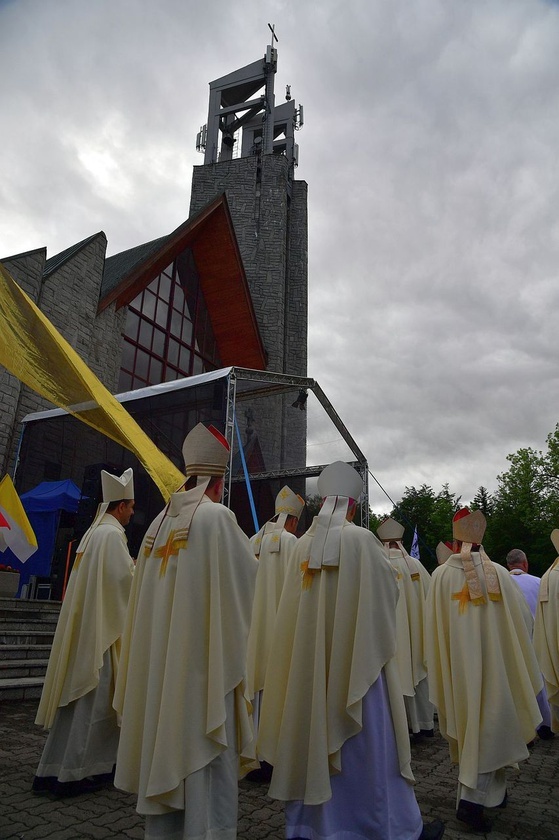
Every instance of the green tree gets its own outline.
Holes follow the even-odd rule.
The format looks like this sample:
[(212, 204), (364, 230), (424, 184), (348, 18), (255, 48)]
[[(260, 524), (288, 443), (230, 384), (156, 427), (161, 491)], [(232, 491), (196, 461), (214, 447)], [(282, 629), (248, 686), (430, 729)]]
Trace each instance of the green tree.
[(487, 519), (491, 515), (495, 506), (495, 502), (492, 496), (484, 486), (480, 486), (469, 507), (472, 511), (480, 509)]
[(437, 494), (431, 486), (424, 484), (418, 489), (414, 487), (406, 487), (402, 499), (394, 508), (391, 514), (395, 519), (405, 526), (404, 544), (410, 549), (414, 530), (417, 525), (421, 560), (428, 570), (432, 571), (437, 565), (435, 550), (439, 541), (450, 539), (452, 535), (452, 519), (460, 503), (460, 498), (450, 491), (448, 484), (444, 484), (441, 490)]
[(310, 525), (313, 519), (313, 517), (317, 515), (320, 509), (322, 502), (322, 497), (318, 494), (306, 496), (306, 508), (305, 508), (308, 525)]
[(531, 571), (540, 576), (553, 560), (554, 550), (548, 537), (557, 523), (557, 476), (554, 471), (559, 453), (559, 434), (557, 429), (548, 437), (548, 449), (546, 453), (530, 448), (522, 448), (515, 453), (507, 456), (510, 466), (506, 472), (497, 477), (498, 487), (494, 497), (494, 507), (491, 513), (490, 524), (484, 544), (492, 560), (503, 563), (510, 548), (520, 548), (527, 553)]

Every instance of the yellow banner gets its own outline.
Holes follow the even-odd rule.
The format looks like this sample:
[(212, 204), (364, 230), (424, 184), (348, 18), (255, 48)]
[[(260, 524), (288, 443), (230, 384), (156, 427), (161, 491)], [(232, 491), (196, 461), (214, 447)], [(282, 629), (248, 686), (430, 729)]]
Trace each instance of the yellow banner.
[(165, 500), (184, 483), (184, 477), (177, 468), (156, 446), (124, 408), (98, 379), (75, 351), (13, 279), (0, 262), (0, 364), (34, 391), (134, 453), (157, 485)]

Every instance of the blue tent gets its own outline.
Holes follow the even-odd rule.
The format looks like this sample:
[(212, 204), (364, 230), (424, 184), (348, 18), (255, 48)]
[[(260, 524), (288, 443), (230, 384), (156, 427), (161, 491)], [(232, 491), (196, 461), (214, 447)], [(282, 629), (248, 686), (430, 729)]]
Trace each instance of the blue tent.
[(37, 539), (38, 549), (25, 563), (21, 563), (8, 548), (1, 560), (21, 572), (20, 589), (29, 582), (31, 576), (46, 577), (50, 575), (60, 511), (76, 512), (81, 496), (80, 491), (73, 481), (68, 479), (61, 481), (45, 481), (20, 496), (21, 500)]

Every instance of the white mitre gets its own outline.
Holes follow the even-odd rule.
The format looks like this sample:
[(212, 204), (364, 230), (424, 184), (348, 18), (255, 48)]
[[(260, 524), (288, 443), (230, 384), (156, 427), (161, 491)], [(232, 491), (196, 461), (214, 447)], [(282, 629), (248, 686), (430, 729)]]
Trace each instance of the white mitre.
[(397, 522), (394, 518), (388, 517), (381, 524), (377, 529), (377, 534), (381, 541), (385, 543), (388, 543), (393, 541), (398, 543), (401, 542), (405, 530), (404, 526)]
[(448, 547), (445, 542), (440, 541), (436, 547), (436, 553), (437, 561), (438, 565), (443, 565), (450, 556), (454, 553), (452, 549)]
[(418, 564), (409, 554), (402, 543), (405, 527), (391, 517), (387, 517), (377, 529), (377, 534), (390, 561), (391, 558), (389, 544), (395, 542), (402, 556), (406, 563), (412, 579), (418, 579)]
[[(253, 543), (253, 548), (256, 556), (259, 556), (263, 537), (268, 534), (282, 532), (285, 527), (286, 521), (288, 516), (294, 516), (299, 519), (305, 505), (305, 500), (286, 485), (279, 491), (276, 497), (275, 504), (275, 516), (265, 524), (255, 536)], [(280, 549), (280, 539), (274, 539), (269, 546), (270, 553), (279, 553)]]
[(102, 498), (104, 503), (125, 500), (130, 500), (134, 499), (134, 480), (132, 468), (128, 468), (121, 476), (116, 476), (101, 469)]
[(463, 508), (455, 514), (452, 522), (453, 536), (454, 539), (468, 544), (481, 544), (486, 528), (486, 518), (480, 509), (470, 513), (469, 508)]
[(486, 528), (486, 518), (480, 509), (472, 512), (466, 507), (455, 513), (452, 524), (453, 532), (453, 539), (461, 542), (460, 554), (468, 587), (470, 602), (476, 606), (485, 604), (487, 600), (483, 591), (471, 557), (471, 551), (474, 544), (479, 545), (479, 552), (482, 563), (482, 567), (485, 578), (488, 598), (493, 601), (501, 599), (500, 585), (494, 567), (481, 544)]
[(220, 477), (224, 476), (230, 455), (230, 447), (225, 437), (213, 426), (206, 427), (203, 423), (198, 423), (187, 435), (183, 444), (182, 451), (185, 464), (185, 478), (197, 477), (196, 485), (189, 490), (172, 494), (166, 512), (169, 517), (180, 517), (180, 527), (188, 532), (194, 514), (204, 495), (212, 477)]
[(83, 553), (90, 538), (93, 532), (100, 523), (103, 517), (107, 512), (110, 503), (125, 500), (134, 500), (134, 485), (133, 472), (132, 468), (127, 468), (121, 476), (116, 476), (101, 469), (102, 502), (98, 507), (94, 520), (83, 536), (77, 549), (76, 554), (76, 558)]
[(293, 491), (286, 485), (280, 491), (276, 496), (275, 505), (275, 514), (284, 514), (294, 516), (299, 519), (305, 504), (304, 499)]
[(182, 452), (185, 464), (185, 477), (197, 476), (209, 478), (213, 476), (224, 476), (230, 453), (230, 447), (224, 436), (213, 426), (206, 427), (203, 423), (198, 423), (189, 433), (183, 443)]
[(317, 484), (318, 492), (324, 500), (322, 507), (317, 517), (315, 534), (312, 542), (310, 559), (308, 568), (316, 570), (324, 566), (338, 566), (341, 546), (341, 535), (350, 500), (357, 501), (363, 489), (363, 481), (358, 472), (345, 462), (338, 461), (331, 464), (324, 469), (320, 475)]

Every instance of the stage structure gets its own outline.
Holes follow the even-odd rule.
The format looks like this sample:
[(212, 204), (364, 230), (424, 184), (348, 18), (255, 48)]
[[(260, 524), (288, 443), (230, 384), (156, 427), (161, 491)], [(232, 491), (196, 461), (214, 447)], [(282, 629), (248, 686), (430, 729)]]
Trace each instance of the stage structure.
[[(184, 437), (197, 422), (212, 423), (224, 433), (231, 445), (231, 455), (226, 476), (224, 503), (234, 511), (242, 527), (250, 535), (273, 514), (275, 495), (286, 482), (302, 496), (316, 493), (314, 480), (326, 464), (334, 460), (342, 460), (352, 464), (362, 475), (365, 488), (361, 502), (362, 523), (368, 522), (368, 466), (365, 457), (315, 379), (236, 367), (230, 367), (121, 394), (116, 397), (158, 446), (179, 468), (183, 467), (181, 450)], [(99, 475), (102, 467), (118, 473), (130, 466), (135, 469), (136, 513), (129, 530), (129, 544), (134, 555), (148, 525), (164, 504), (160, 494), (133, 454), (59, 408), (27, 415), (24, 419), (14, 480), (20, 493), (33, 488), (55, 464), (65, 479), (71, 479), (81, 488), (82, 496), (74, 537), (78, 537), (90, 522), (99, 499)], [(267, 422), (271, 406), (287, 418), (278, 437), (276, 426)], [(303, 411), (307, 422), (306, 451), (301, 451), (300, 419)], [(301, 522), (302, 530), (309, 523)]]

